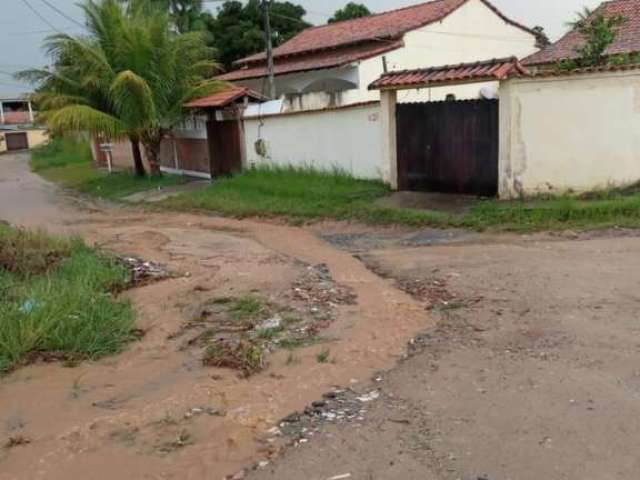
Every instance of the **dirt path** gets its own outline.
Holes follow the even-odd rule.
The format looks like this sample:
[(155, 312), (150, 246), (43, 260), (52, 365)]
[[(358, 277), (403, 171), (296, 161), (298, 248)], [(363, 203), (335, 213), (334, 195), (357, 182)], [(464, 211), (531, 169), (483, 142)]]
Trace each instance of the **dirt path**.
[[(640, 323), (640, 239), (634, 231), (581, 236), (488, 236), (449, 231), (384, 230), (327, 223), (307, 230), (265, 223), (182, 215), (151, 215), (140, 212), (87, 207), (62, 197), (28, 171), (20, 157), (0, 157), (0, 177), (19, 180), (28, 189), (0, 180), (0, 219), (76, 232), (115, 251), (165, 263), (177, 274), (177, 278), (130, 292), (146, 336), (120, 356), (70, 369), (54, 364), (25, 368), (0, 381), (0, 439), (25, 437), (32, 443), (0, 451), (0, 479), (219, 479), (262, 461), (261, 467), (245, 476), (254, 480), (626, 480), (640, 478)], [(201, 352), (187, 348), (180, 333), (199, 305), (211, 298), (257, 292), (276, 302), (300, 307), (291, 296), (292, 288), (310, 265), (326, 264), (335, 284), (354, 288), (357, 305), (335, 305), (335, 319), (324, 333), (337, 340), (329, 345), (335, 363), (318, 364), (316, 357), (326, 346), (317, 345), (297, 352), (295, 363), (284, 352), (272, 354), (267, 372), (243, 381), (233, 372), (202, 367)]]
[[(0, 426), (6, 439), (28, 439), (30, 443), (0, 450), (0, 479), (222, 478), (278, 451), (277, 443), (268, 443), (263, 437), (281, 418), (310, 404), (337, 385), (353, 385), (369, 379), (374, 372), (394, 366), (412, 335), (431, 324), (421, 304), (376, 275), (347, 252), (340, 251), (305, 230), (278, 225), (182, 215), (157, 215), (113, 209), (78, 209), (75, 203), (51, 193), (50, 187), (28, 172), (24, 157), (3, 157), (2, 174), (8, 180), (0, 183), (0, 218), (19, 224), (44, 227), (56, 231), (74, 231), (108, 249), (166, 264), (177, 278), (133, 291), (129, 294), (139, 315), (138, 324), (148, 334), (121, 356), (69, 369), (58, 365), (40, 365), (24, 368), (0, 381)], [(311, 265), (326, 264), (335, 284), (352, 288), (357, 296), (357, 305), (335, 306), (335, 320), (323, 334), (336, 340), (329, 345), (333, 362), (321, 364), (315, 358), (327, 346), (316, 346), (300, 350), (292, 363), (284, 352), (272, 354), (268, 371), (248, 380), (239, 379), (237, 373), (202, 367), (201, 352), (183, 348), (186, 340), (179, 334), (201, 303), (213, 298), (257, 292), (275, 302), (291, 304), (292, 285)]]
[(360, 251), (362, 244), (386, 248), (360, 253), (367, 264), (381, 274), (393, 278), (413, 292), (434, 299), (437, 328), (415, 338), (411, 357), (389, 372), (378, 385), (381, 396), (363, 420), (350, 425), (325, 426), (312, 442), (289, 451), (283, 460), (249, 477), (253, 480), (297, 479), (322, 480), (333, 478), (360, 480), (624, 480), (640, 478), (640, 342), (640, 239), (628, 232), (623, 237), (610, 234), (567, 240), (506, 239), (504, 243), (397, 248), (374, 232), (372, 238), (361, 232), (349, 238), (348, 247)]

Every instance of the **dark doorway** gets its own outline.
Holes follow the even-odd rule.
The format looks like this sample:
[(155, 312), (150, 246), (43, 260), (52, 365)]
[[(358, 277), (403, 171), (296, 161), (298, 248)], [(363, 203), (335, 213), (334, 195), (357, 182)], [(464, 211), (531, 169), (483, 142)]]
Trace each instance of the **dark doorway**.
[(239, 119), (232, 119), (223, 121), (211, 120), (207, 122), (207, 132), (209, 148), (209, 156), (211, 164), (211, 174), (213, 178), (228, 175), (242, 171), (242, 165), (241, 128)]
[(497, 100), (471, 100), (467, 101), (455, 101), (403, 104), (397, 105), (397, 124), (398, 184), (400, 190), (441, 192), (485, 196), (496, 196), (498, 189), (499, 117), (499, 104)]
[(6, 133), (5, 136), (8, 151), (25, 150), (29, 148), (27, 133), (25, 132), (18, 132), (14, 133)]

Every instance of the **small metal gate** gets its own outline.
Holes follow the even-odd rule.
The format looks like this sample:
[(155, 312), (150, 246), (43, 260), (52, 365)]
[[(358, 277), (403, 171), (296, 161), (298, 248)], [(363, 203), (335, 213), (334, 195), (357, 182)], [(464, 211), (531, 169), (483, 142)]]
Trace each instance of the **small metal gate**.
[(498, 189), (499, 115), (498, 100), (470, 100), (468, 101), (455, 101), (401, 104), (397, 105), (397, 138), (398, 184), (400, 190), (430, 191), (483, 196), (496, 196)]
[(25, 150), (29, 148), (27, 132), (16, 132), (14, 133), (6, 133), (5, 135), (7, 150), (12, 151)]

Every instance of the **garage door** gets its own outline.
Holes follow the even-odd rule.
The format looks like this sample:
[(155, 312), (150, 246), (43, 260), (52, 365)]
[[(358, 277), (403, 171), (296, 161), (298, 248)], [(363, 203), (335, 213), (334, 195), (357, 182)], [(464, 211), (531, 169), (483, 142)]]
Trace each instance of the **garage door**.
[(28, 143), (27, 132), (19, 132), (17, 133), (6, 133), (5, 136), (8, 151), (24, 150), (29, 148)]

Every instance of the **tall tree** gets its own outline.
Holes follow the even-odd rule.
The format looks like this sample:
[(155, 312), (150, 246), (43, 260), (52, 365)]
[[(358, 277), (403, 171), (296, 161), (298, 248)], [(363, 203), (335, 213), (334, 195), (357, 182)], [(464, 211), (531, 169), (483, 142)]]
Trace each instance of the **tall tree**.
[(147, 0), (133, 0), (126, 6), (117, 0), (88, 0), (83, 6), (88, 34), (81, 37), (60, 34), (47, 38), (45, 46), (53, 61), (51, 69), (23, 71), (18, 75), (22, 78), (35, 81), (39, 86), (36, 98), (41, 114), (41, 118), (53, 132), (61, 133), (83, 131), (108, 139), (128, 138), (132, 146), (135, 169), (138, 175), (145, 175), (141, 152), (143, 146), (153, 173), (159, 173), (158, 157), (162, 138), (182, 119), (184, 103), (192, 99), (218, 90), (224, 86), (220, 82), (209, 79), (218, 68), (206, 43), (206, 34), (202, 32), (177, 34), (172, 27), (167, 12), (157, 8)]
[(345, 7), (336, 11), (333, 17), (329, 19), (328, 23), (333, 23), (353, 19), (365, 17), (371, 15), (371, 11), (364, 5), (353, 2), (349, 2)]
[(178, 32), (183, 33), (194, 31), (207, 30), (213, 18), (211, 14), (203, 8), (204, 5), (203, 0), (150, 0), (161, 8), (170, 12), (172, 20)]
[[(237, 0), (228, 0), (218, 9), (217, 14), (211, 25), (211, 29), (220, 60), (227, 69), (233, 69), (233, 62), (249, 55), (263, 51), (265, 43), (262, 16), (260, 8), (260, 0), (250, 0), (245, 4)], [(271, 16), (272, 38), (274, 46), (278, 46), (310, 26), (304, 19), (306, 11), (302, 6), (286, 1), (272, 1), (270, 7)]]

